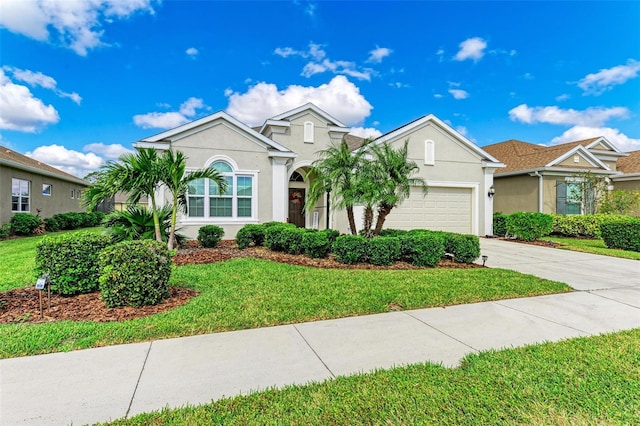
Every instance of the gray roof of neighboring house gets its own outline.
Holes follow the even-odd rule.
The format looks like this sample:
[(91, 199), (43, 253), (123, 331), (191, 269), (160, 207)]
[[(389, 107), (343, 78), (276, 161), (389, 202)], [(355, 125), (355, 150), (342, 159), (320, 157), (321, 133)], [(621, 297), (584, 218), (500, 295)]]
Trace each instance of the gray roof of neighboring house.
[(24, 155), (5, 147), (0, 146), (0, 164), (34, 173), (57, 178), (63, 180), (81, 185), (88, 186), (89, 182), (86, 181), (49, 165), (36, 160)]

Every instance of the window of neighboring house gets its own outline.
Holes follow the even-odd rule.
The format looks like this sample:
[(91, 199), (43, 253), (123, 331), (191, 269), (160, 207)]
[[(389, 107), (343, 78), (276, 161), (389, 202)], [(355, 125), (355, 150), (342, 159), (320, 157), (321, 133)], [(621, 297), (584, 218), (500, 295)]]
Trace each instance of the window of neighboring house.
[(583, 214), (582, 184), (578, 182), (567, 182), (558, 180), (556, 183), (556, 213), (560, 214), (575, 215)]
[(30, 181), (20, 179), (12, 178), (12, 212), (30, 212)]
[(74, 199), (75, 197), (75, 190), (72, 189), (71, 192), (71, 199)]
[(50, 184), (42, 184), (42, 195), (47, 196), (51, 196), (52, 194), (52, 185)]
[(218, 186), (209, 179), (200, 179), (191, 183), (188, 188), (188, 217), (219, 218), (249, 218), (253, 216), (253, 176), (236, 173), (230, 165), (223, 161), (216, 161), (210, 166), (222, 174), (227, 184), (225, 192), (220, 192)]
[(305, 122), (304, 123), (304, 142), (307, 143), (313, 143), (314, 141), (314, 126), (313, 122), (307, 121)]

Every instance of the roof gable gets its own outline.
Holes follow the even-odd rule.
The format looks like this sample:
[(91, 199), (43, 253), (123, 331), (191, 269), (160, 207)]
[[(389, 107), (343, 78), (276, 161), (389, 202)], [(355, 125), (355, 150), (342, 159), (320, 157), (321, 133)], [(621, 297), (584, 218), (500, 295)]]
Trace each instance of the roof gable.
[(287, 153), (291, 152), (289, 149), (279, 144), (256, 131), (223, 111), (220, 111), (202, 118), (182, 125), (177, 127), (140, 140), (133, 146), (140, 147), (152, 146), (156, 143), (170, 143), (175, 140), (178, 140), (193, 134), (200, 132), (217, 125), (222, 121), (249, 135), (267, 149)]
[(325, 111), (321, 109), (312, 103), (308, 103), (301, 106), (273, 117), (269, 120), (278, 121), (289, 121), (294, 118), (309, 110), (311, 111), (324, 120), (330, 125), (341, 127), (348, 128), (348, 126), (338, 120)]
[(481, 160), (496, 163), (500, 163), (500, 161), (488, 152), (482, 149), (465, 137), (432, 114), (429, 114), (406, 124), (375, 139), (372, 143), (379, 144), (408, 135), (416, 130), (429, 125), (435, 126), (450, 136), (461, 145)]

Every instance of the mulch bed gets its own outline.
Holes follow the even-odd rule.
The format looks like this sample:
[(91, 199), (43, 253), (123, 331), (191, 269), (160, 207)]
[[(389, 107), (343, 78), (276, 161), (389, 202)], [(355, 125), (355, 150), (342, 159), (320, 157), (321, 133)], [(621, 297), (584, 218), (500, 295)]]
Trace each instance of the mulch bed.
[[(170, 296), (157, 305), (136, 308), (130, 307), (107, 308), (98, 292), (69, 297), (52, 294), (50, 302), (52, 308), (48, 309), (47, 293), (43, 291), (43, 318), (40, 317), (40, 305), (38, 291), (33, 286), (0, 293), (0, 324), (15, 323), (39, 323), (65, 320), (106, 322), (111, 321), (121, 321), (143, 317), (166, 311), (185, 304), (199, 293), (193, 290), (180, 287), (170, 287)], [(218, 247), (210, 249), (200, 247), (196, 241), (190, 241), (173, 257), (174, 265), (201, 264), (219, 262), (242, 257), (252, 257), (295, 265), (334, 269), (405, 270), (423, 269), (404, 262), (397, 262), (390, 266), (379, 266), (367, 264), (346, 265), (339, 262), (331, 255), (326, 259), (315, 259), (302, 255), (293, 255), (271, 251), (263, 247), (252, 247), (242, 250), (238, 249), (233, 240), (221, 242)], [(456, 263), (450, 260), (444, 260), (437, 265), (438, 268), (482, 268), (481, 265)]]

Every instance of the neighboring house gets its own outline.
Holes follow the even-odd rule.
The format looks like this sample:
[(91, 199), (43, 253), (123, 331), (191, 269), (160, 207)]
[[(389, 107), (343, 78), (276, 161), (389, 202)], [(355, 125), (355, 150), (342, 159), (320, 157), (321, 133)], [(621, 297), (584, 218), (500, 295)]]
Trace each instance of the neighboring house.
[(495, 186), (494, 209), (506, 214), (515, 212), (528, 211), (565, 214), (584, 214), (585, 206), (580, 187), (581, 177), (587, 172), (593, 176), (611, 179), (620, 174), (618, 170), (618, 163), (628, 156), (603, 137), (589, 139), (550, 146), (544, 146), (515, 140), (511, 140), (483, 147), (488, 152), (505, 164), (505, 168), (497, 170), (495, 174)]
[[(114, 196), (113, 200), (113, 205), (111, 210), (122, 211), (126, 210), (132, 204), (128, 202), (128, 193), (119, 192)], [(149, 201), (147, 196), (142, 196), (136, 205), (143, 208), (148, 207)]]
[(19, 212), (38, 214), (43, 218), (51, 217), (56, 214), (74, 211), (81, 212), (86, 210), (81, 202), (82, 192), (90, 183), (62, 171), (4, 147), (0, 146), (0, 224), (9, 222), (13, 214)]
[(615, 189), (626, 190), (640, 190), (640, 150), (627, 152), (628, 156), (619, 159), (617, 165), (617, 171), (623, 174), (612, 177), (612, 182)]
[[(222, 111), (136, 142), (135, 147), (182, 151), (188, 158), (188, 168), (213, 167), (224, 175), (228, 184), (227, 192), (219, 194), (216, 187), (203, 180), (191, 184), (187, 199), (189, 212), (181, 216), (179, 225), (185, 235), (194, 239), (200, 226), (214, 224), (224, 227), (226, 238), (234, 238), (238, 229), (247, 224), (271, 221), (286, 221), (305, 227), (323, 229), (329, 227), (347, 233), (347, 221), (345, 211), (332, 211), (325, 196), (310, 213), (304, 210), (304, 200), (310, 184), (308, 172), (318, 152), (345, 138), (353, 149), (359, 148), (364, 140), (349, 134), (351, 129), (313, 104), (307, 104), (266, 120), (260, 128), (252, 128)], [(426, 198), (416, 189), (405, 203), (391, 212), (387, 219), (386, 227), (439, 229), (480, 235), (491, 234), (492, 218), (492, 199), (487, 195), (493, 183), (493, 172), (504, 165), (433, 115), (428, 115), (399, 128), (377, 139), (375, 143), (401, 144), (408, 139), (410, 156), (420, 167), (419, 175), (425, 178), (430, 188)], [(158, 197), (159, 204), (167, 203), (169, 195), (161, 192)]]

